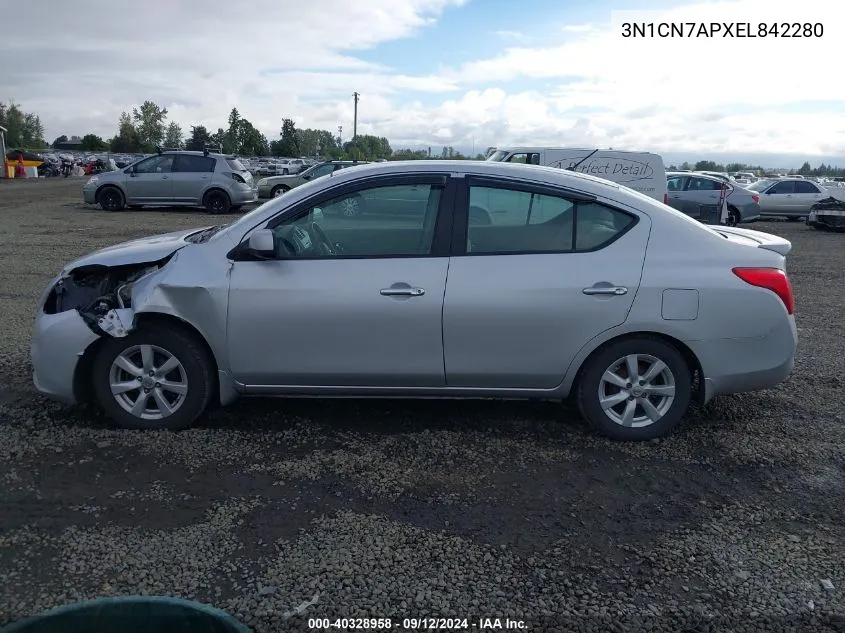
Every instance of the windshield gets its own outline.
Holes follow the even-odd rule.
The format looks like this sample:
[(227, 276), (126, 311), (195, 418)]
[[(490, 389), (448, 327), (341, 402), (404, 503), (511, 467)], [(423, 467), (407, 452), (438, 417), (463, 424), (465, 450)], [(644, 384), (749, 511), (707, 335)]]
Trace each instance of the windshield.
[(509, 155), (509, 152), (502, 150), (497, 150), (490, 155), (486, 160), (488, 161), (501, 162)]
[(237, 159), (231, 158), (227, 158), (226, 160), (229, 167), (234, 171), (247, 171), (243, 164)]

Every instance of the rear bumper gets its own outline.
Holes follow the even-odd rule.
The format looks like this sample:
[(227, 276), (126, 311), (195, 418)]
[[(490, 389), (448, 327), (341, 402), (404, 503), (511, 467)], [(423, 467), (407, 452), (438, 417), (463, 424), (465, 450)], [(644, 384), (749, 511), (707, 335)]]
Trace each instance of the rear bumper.
[(687, 344), (700, 362), (704, 376), (705, 402), (717, 395), (755, 391), (772, 388), (787, 379), (793, 369), (797, 344), (797, 331), (794, 318), (790, 316), (763, 337), (722, 339), (701, 341), (688, 341)]
[(240, 205), (252, 203), (258, 200), (258, 187), (252, 187), (246, 188), (247, 187), (233, 191), (231, 195), (231, 201), (233, 205)]

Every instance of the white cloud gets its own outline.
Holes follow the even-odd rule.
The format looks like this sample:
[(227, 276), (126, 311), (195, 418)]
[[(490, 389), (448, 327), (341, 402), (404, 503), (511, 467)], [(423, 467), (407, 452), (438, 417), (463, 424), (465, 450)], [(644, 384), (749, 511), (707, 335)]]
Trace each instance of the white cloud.
[[(0, 50), (0, 98), (12, 98), (42, 115), (50, 135), (95, 133), (112, 136), (119, 113), (148, 98), (168, 107), (173, 121), (221, 127), (233, 106), (271, 137), (277, 135), (281, 116), (293, 116), (299, 125), (352, 132), (352, 91), (360, 91), (359, 132), (388, 136), (395, 146), (452, 145), (462, 147), (512, 143), (592, 145), (671, 151), (719, 151), (845, 154), (845, 124), (820, 102), (845, 104), (845, 85), (833, 70), (842, 34), (836, 3), (825, 0), (727, 0), (694, 4), (666, 11), (598, 16), (586, 24), (573, 22), (557, 27), (561, 44), (537, 49), (524, 44), (535, 34), (520, 24), (496, 33), (507, 47), (498, 56), (438, 69), (435, 62), (420, 76), (393, 67), (390, 59), (367, 63), (355, 55), (378, 44), (426, 32), (443, 12), (468, 0), (369, 0), (363, 3), (328, 0), (297, 4), (275, 0), (253, 0), (246, 11), (241, 3), (227, 2), (205, 12), (187, 0), (149, 0), (145, 11), (124, 9), (91, 0), (47, 4), (0, 0), (5, 43)], [(822, 23), (823, 38), (622, 38), (620, 22), (627, 20), (659, 22), (719, 22)], [(428, 45), (420, 41), (420, 54), (424, 61)]]

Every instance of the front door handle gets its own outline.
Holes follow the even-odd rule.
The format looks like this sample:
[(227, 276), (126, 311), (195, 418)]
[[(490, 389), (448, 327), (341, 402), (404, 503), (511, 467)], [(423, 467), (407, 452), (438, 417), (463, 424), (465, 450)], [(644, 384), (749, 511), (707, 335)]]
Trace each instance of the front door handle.
[(627, 294), (628, 290), (626, 287), (612, 286), (598, 287), (595, 286), (582, 289), (583, 294), (588, 295), (623, 295)]
[(384, 296), (411, 296), (413, 297), (425, 295), (425, 289), (414, 287), (391, 287), (391, 288), (380, 289), (380, 294)]

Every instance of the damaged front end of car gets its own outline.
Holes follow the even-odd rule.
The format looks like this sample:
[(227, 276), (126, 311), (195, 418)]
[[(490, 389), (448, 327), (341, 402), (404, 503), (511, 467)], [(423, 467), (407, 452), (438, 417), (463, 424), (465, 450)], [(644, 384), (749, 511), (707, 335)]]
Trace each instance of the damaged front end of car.
[(48, 314), (57, 314), (74, 309), (91, 330), (99, 336), (125, 337), (133, 328), (135, 313), (132, 306), (132, 288), (137, 281), (160, 270), (172, 259), (174, 253), (156, 261), (114, 266), (98, 265), (84, 265), (71, 270), (60, 277), (48, 294), (43, 306), (43, 313)]

